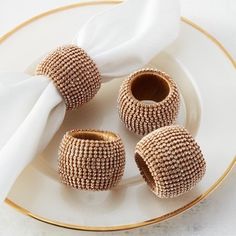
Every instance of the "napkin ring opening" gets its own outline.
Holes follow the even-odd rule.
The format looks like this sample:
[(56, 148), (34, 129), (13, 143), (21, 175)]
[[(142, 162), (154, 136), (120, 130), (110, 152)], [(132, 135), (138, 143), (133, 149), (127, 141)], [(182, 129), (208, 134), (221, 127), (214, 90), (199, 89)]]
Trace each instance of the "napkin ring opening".
[(83, 49), (75, 45), (67, 45), (60, 47), (48, 54), (44, 60), (37, 66), (36, 71), (36, 75), (43, 75), (47, 76), (52, 80), (62, 96), (65, 102), (67, 110), (75, 109), (92, 99), (95, 95), (99, 89), (101, 85), (101, 76), (97, 67), (93, 60), (90, 57)]
[(142, 69), (132, 74), (122, 83), (118, 98), (118, 102), (119, 116), (129, 130), (139, 135), (145, 135), (156, 129), (173, 124), (177, 117), (179, 111), (180, 97), (176, 83), (165, 73), (155, 69)]
[(142, 176), (152, 191), (160, 198), (169, 198), (176, 197), (190, 190), (201, 180), (205, 173), (206, 168), (206, 164), (199, 146), (191, 135), (185, 128), (178, 126), (167, 126), (154, 131), (141, 139), (136, 146), (135, 155), (135, 160)]
[(125, 150), (121, 138), (116, 134), (110, 131), (92, 130), (81, 130), (73, 130), (66, 133), (63, 138), (59, 148), (59, 152), (58, 169), (60, 177), (62, 183), (78, 189), (99, 191), (100, 190), (107, 190), (116, 186), (123, 176), (125, 165)]

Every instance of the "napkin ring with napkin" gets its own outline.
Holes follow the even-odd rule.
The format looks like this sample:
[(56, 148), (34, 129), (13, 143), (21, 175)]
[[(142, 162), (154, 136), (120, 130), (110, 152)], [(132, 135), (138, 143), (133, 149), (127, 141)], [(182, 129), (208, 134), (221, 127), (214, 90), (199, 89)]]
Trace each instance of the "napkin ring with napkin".
[(79, 30), (75, 45), (63, 46), (51, 53), (38, 65), (35, 75), (17, 72), (0, 72), (0, 127), (1, 131), (0, 142), (0, 202), (4, 200), (19, 175), (30, 162), (43, 151), (62, 124), (66, 111), (76, 108), (90, 100), (97, 92), (101, 83), (107, 82), (115, 78), (123, 76), (143, 67), (162, 50), (175, 40), (178, 34), (180, 15), (178, 1), (172, 0), (127, 0), (102, 12), (89, 19)]

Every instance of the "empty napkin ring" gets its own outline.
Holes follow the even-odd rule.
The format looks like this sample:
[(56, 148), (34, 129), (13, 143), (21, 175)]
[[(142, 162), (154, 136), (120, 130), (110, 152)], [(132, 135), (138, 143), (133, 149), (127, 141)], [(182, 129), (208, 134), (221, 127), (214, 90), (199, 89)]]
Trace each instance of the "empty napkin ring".
[(179, 109), (180, 97), (176, 83), (166, 73), (153, 69), (142, 69), (132, 74), (122, 83), (118, 98), (118, 102), (119, 116), (129, 130), (140, 135), (144, 135), (158, 128), (173, 124), (177, 117)]
[(62, 183), (78, 189), (87, 190), (107, 190), (116, 186), (123, 176), (125, 164), (125, 150), (121, 138), (116, 134), (110, 131), (90, 130), (73, 130), (66, 133), (63, 138), (59, 148), (59, 156), (58, 167), (59, 173)]
[(58, 48), (47, 55), (45, 59), (37, 66), (36, 71), (36, 75), (45, 75), (52, 79), (54, 83), (64, 99), (67, 109), (67, 110), (74, 109), (78, 107), (92, 99), (99, 89), (101, 84), (101, 76), (95, 63), (84, 50), (75, 45), (67, 45)]
[(199, 146), (186, 129), (179, 126), (170, 126), (168, 127), (164, 127), (154, 131), (141, 139), (136, 146), (135, 155), (135, 159), (141, 174), (148, 185), (157, 196), (161, 198), (169, 198), (176, 197), (190, 190), (201, 180), (205, 173), (206, 168), (206, 164)]

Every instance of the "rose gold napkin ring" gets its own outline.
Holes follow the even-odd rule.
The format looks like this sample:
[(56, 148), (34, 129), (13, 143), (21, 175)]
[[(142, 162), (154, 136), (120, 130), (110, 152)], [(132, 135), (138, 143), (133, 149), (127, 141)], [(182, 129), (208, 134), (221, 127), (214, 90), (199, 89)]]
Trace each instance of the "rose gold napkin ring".
[(135, 155), (135, 160), (142, 176), (152, 191), (160, 198), (169, 198), (176, 197), (190, 190), (201, 180), (205, 173), (206, 168), (206, 164), (199, 146), (186, 129), (179, 126), (167, 126), (154, 131), (141, 139), (136, 146)]
[(83, 49), (75, 45), (67, 45), (58, 48), (47, 55), (45, 59), (37, 66), (36, 71), (36, 75), (45, 75), (52, 79), (55, 85), (64, 99), (68, 111), (69, 110), (74, 109), (78, 107), (92, 99), (99, 89), (101, 84), (101, 76), (95, 63)]
[[(173, 124), (177, 117), (179, 109), (180, 97), (176, 83), (165, 73), (155, 69), (142, 69), (132, 74), (122, 83), (118, 98), (118, 104), (119, 116), (129, 130), (140, 135), (145, 135), (158, 128)], [(152, 101), (152, 103), (147, 103), (148, 101)]]
[(123, 176), (125, 164), (125, 150), (121, 138), (116, 134), (110, 131), (90, 130), (83, 130), (79, 129), (77, 130), (73, 130), (66, 133), (63, 138), (59, 148), (59, 155), (58, 168), (61, 182), (75, 188), (85, 190), (107, 190), (116, 186)]

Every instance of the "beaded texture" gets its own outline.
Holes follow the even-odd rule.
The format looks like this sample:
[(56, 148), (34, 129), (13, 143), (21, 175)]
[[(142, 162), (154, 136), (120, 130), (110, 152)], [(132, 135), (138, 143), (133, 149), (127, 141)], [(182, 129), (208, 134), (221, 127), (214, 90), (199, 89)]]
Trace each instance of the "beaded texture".
[(152, 132), (140, 140), (136, 146), (135, 155), (135, 159), (141, 174), (153, 192), (160, 198), (173, 198), (185, 193), (191, 189), (201, 180), (205, 173), (206, 168), (206, 164), (199, 146), (186, 129), (179, 126), (170, 126), (161, 128)]
[(36, 71), (36, 75), (45, 75), (52, 79), (57, 88), (62, 96), (66, 104), (67, 110), (75, 109), (92, 99), (95, 95), (99, 89), (101, 85), (101, 76), (95, 63), (84, 50), (74, 45), (67, 45), (58, 48), (52, 52), (37, 66)]
[[(131, 131), (139, 135), (145, 135), (149, 133), (154, 130), (164, 126), (172, 125), (175, 121), (177, 117), (179, 111), (180, 101), (180, 95), (176, 83), (165, 73), (155, 69), (142, 69), (132, 74), (122, 83), (119, 94), (118, 99), (118, 109), (120, 118), (124, 123), (127, 128)], [(162, 79), (168, 84), (169, 88), (169, 92), (167, 96), (162, 101), (151, 104), (146, 104), (139, 100), (134, 97), (131, 87), (133, 82), (141, 76), (144, 75), (154, 75), (160, 79)], [(153, 90), (159, 88), (150, 88)], [(154, 91), (147, 91), (151, 93)]]
[[(123, 176), (125, 165), (125, 152), (123, 144), (119, 136), (111, 132), (94, 130), (73, 130), (66, 133), (63, 138), (59, 148), (59, 153), (58, 168), (61, 182), (74, 188), (85, 190), (107, 190), (116, 186)], [(96, 140), (79, 138), (72, 134), (79, 134), (81, 133), (93, 133), (111, 137), (109, 138), (104, 138), (100, 140)]]

